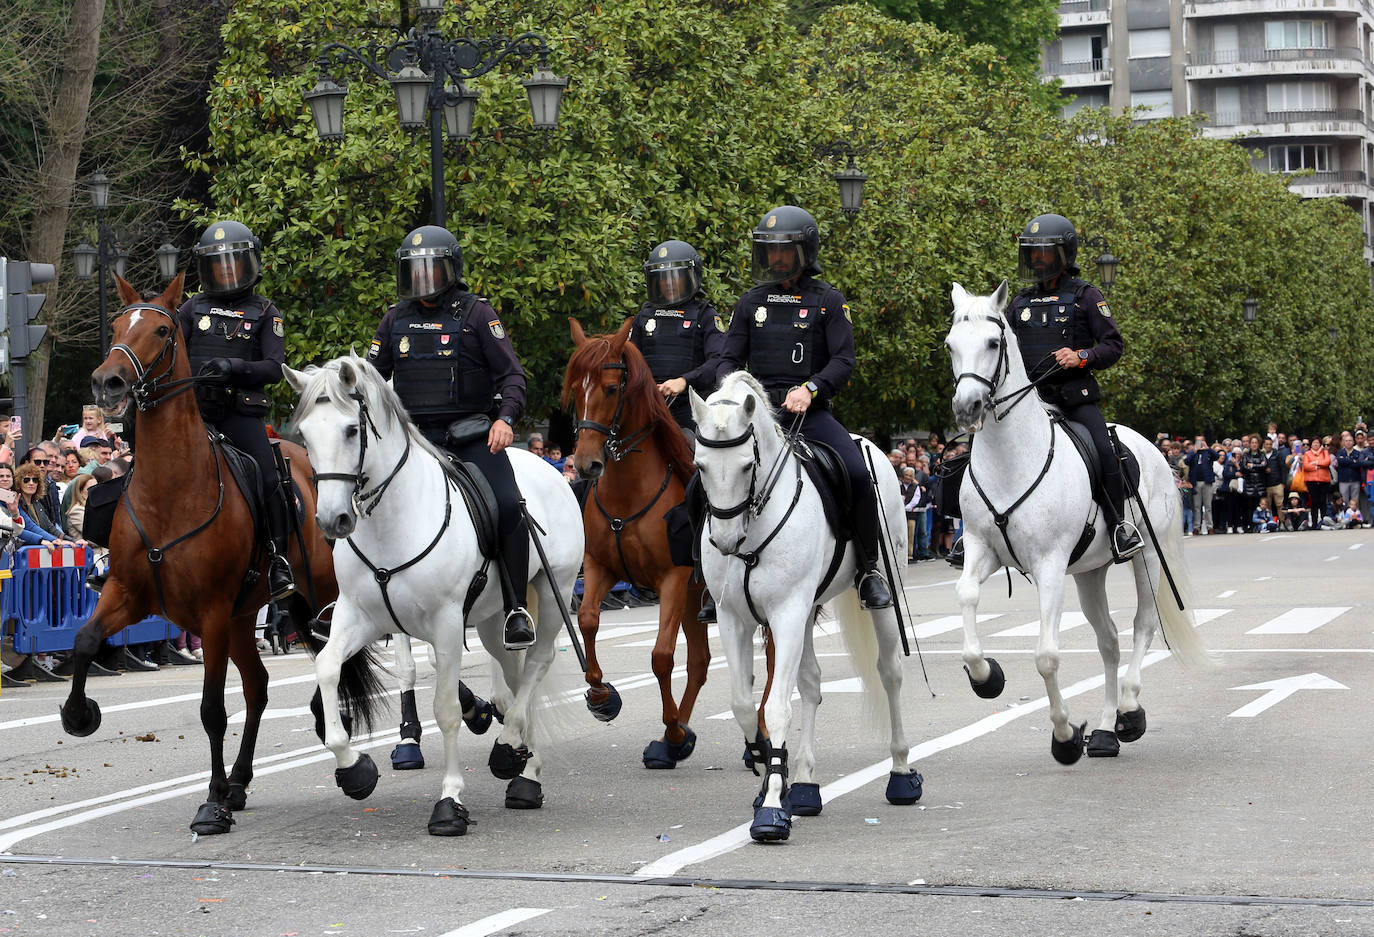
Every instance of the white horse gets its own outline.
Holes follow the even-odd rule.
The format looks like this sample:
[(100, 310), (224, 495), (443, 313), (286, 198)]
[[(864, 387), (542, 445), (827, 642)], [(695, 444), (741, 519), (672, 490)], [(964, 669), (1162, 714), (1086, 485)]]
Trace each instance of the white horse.
[[(1136, 501), (1128, 499), (1126, 512), (1145, 537), (1146, 548), (1131, 560), (1137, 597), (1131, 657), (1123, 680), (1118, 679), (1120, 652), (1117, 629), (1110, 616), (1105, 581), (1112, 564), (1111, 531), (1095, 505), (1087, 467), (1065, 431), (1031, 388), (1015, 335), (1003, 316), (1008, 289), (1005, 280), (992, 296), (975, 296), (953, 284), (953, 323), (946, 339), (955, 377), (953, 413), (959, 427), (977, 433), (959, 499), (964, 521), (964, 568), (956, 588), (964, 625), (963, 661), (976, 694), (993, 699), (1004, 689), (1004, 674), (994, 658), (985, 658), (975, 627), (981, 584), (1005, 565), (1028, 573), (1040, 592), (1041, 625), (1034, 661), (1046, 685), (1053, 725), (1052, 754), (1062, 764), (1076, 763), (1084, 750), (1086, 723), (1072, 725), (1059, 687), (1060, 629), (1066, 573), (1074, 576), (1083, 612), (1095, 630), (1105, 674), (1105, 701), (1098, 725), (1086, 742), (1090, 757), (1115, 757), (1120, 743), (1139, 739), (1147, 726), (1138, 698), (1143, 660), (1160, 623), (1171, 652), (1186, 665), (1207, 666), (1212, 658), (1197, 636), (1191, 610), (1181, 610), (1172, 590), (1161, 580), (1161, 551), (1181, 596), (1188, 594), (1178, 513), (1179, 500), (1170, 467), (1156, 447), (1126, 426), (1117, 426), (1118, 439), (1135, 455), (1140, 467), (1139, 491), (1158, 542), (1150, 536)], [(1083, 555), (1070, 559), (1087, 525), (1096, 533)], [(1002, 513), (1006, 528), (999, 527), (993, 509)]]
[[(493, 703), (505, 718), (488, 763), (494, 776), (509, 781), (504, 805), (517, 810), (542, 806), (540, 745), (547, 741), (538, 724), (539, 690), (555, 654), (555, 637), (563, 624), (558, 605), (569, 601), (584, 547), (577, 503), (565, 480), (547, 462), (521, 449), (507, 450), (531, 519), (547, 534), (540, 534), (553, 574), (552, 582), (537, 562), (530, 563), (528, 606), (536, 620), (536, 643), (527, 651), (504, 650), (502, 598), (494, 569), (466, 617), (464, 599), (484, 563), (473, 524), (446, 468), (447, 458), (414, 429), (395, 393), (368, 362), (352, 354), (301, 373), (286, 367), (287, 381), (302, 396), (295, 415), (317, 471), (318, 523), (335, 540), (334, 563), (341, 592), (331, 620), (329, 641), (316, 659), (317, 679), (322, 693), (326, 745), (337, 758), (336, 781), (348, 796), (362, 800), (376, 787), (377, 769), (369, 756), (354, 750), (339, 715), (340, 670), (345, 661), (380, 637), (402, 631), (432, 644), (436, 669), (434, 713), (444, 741), (445, 765), (441, 797), (427, 825), (433, 835), (464, 835), (470, 816), (461, 801), (463, 774), (456, 752), (459, 719), (476, 717), (476, 700), (459, 685), (465, 622), (470, 618), (493, 661)], [(344, 700), (355, 711), (367, 701)]]
[[(855, 548), (837, 543), (828, 527), (820, 497), (775, 418), (764, 390), (750, 374), (731, 373), (704, 403), (693, 391), (690, 403), (698, 426), (697, 464), (711, 514), (701, 542), (702, 565), (708, 587), (717, 598), (719, 630), (731, 677), (733, 713), (745, 736), (755, 771), (766, 768), (750, 832), (756, 842), (781, 842), (790, 836), (791, 815), (814, 816), (822, 810), (819, 786), (814, 780), (815, 715), (820, 699), (821, 675), (813, 644), (813, 630), (821, 605), (832, 599), (851, 658), (862, 680), (867, 704), (876, 710), (879, 682), (886, 697), (892, 767), (885, 797), (893, 804), (913, 804), (921, 795), (922, 776), (908, 765), (909, 748), (903, 732), (899, 697), (902, 678), (900, 635), (893, 607), (862, 615), (854, 587)], [(764, 704), (766, 731), (760, 727), (753, 701), (753, 637), (760, 624), (770, 631), (775, 647), (772, 687)], [(881, 508), (894, 556), (906, 557), (905, 516), (895, 475), (881, 470), (877, 473)], [(802, 703), (799, 750), (794, 761), (795, 778), (789, 786), (787, 736), (791, 724), (793, 688), (799, 691)], [(886, 457), (867, 440), (859, 440), (874, 466), (887, 467)]]

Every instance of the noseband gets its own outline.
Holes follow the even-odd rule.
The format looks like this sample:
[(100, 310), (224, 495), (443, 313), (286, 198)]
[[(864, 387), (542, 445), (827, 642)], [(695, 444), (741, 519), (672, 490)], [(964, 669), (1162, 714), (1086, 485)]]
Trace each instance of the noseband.
[[(166, 317), (171, 325), (171, 331), (156, 356), (145, 366), (134, 352), (126, 343), (116, 343), (110, 346), (109, 352), (119, 351), (129, 360), (135, 371), (135, 381), (130, 385), (129, 395), (133, 400), (138, 411), (145, 412), (191, 388), (204, 380), (196, 377), (167, 381), (175, 369), (177, 343), (176, 338), (180, 327), (171, 311), (164, 307), (149, 302), (139, 302), (123, 307), (116, 315), (116, 319), (129, 311), (149, 311)], [(149, 374), (168, 356), (170, 350), (171, 355), (166, 367), (155, 378)], [(159, 396), (155, 396), (160, 391), (169, 391)]]
[(579, 420), (575, 426), (575, 433), (587, 429), (603, 434), (606, 438), (604, 446), (606, 457), (611, 461), (617, 462), (626, 456), (636, 451), (635, 445), (653, 430), (652, 422), (647, 423), (643, 428), (624, 439), (620, 438), (621, 427), (620, 423), (625, 402), (625, 393), (628, 377), (628, 366), (623, 356), (618, 362), (609, 362), (601, 364), (601, 370), (619, 370), (621, 374), (617, 391), (617, 404), (610, 426), (588, 419)]
[[(706, 448), (721, 449), (734, 448), (749, 440), (752, 444), (753, 453), (748, 494), (740, 503), (727, 508), (719, 508), (711, 504), (709, 496), (703, 491), (710, 518), (725, 520), (744, 515), (742, 534), (731, 548), (722, 548), (711, 536), (711, 542), (726, 556), (739, 556), (751, 567), (756, 564), (764, 547), (774, 539), (790, 517), (798, 502), (802, 488), (800, 463), (796, 464), (796, 486), (792, 502), (781, 521), (756, 549), (748, 553), (742, 553), (741, 548), (749, 532), (749, 521), (761, 514), (781, 476), (782, 467), (788, 456), (798, 444), (795, 431), (801, 420), (799, 413), (792, 433), (783, 433), (783, 443), (776, 458), (767, 475), (762, 490), (757, 493), (757, 473), (761, 460), (758, 437), (755, 433), (756, 424), (750, 423), (744, 431), (737, 436), (721, 440), (714, 440), (698, 435), (697, 444)], [(736, 403), (733, 401), (718, 401), (722, 403)]]
[(372, 432), (373, 437), (380, 439), (380, 434), (371, 417), (365, 396), (359, 391), (355, 390), (348, 396), (358, 403), (359, 411), (359, 453), (356, 473), (315, 473), (313, 477), (316, 490), (320, 480), (338, 480), (352, 483), (354, 487), (352, 497), (354, 509), (364, 516), (370, 516), (376, 508), (385, 492), (407, 460), (411, 449), (410, 434), (405, 432), (406, 447), (398, 462), (382, 482), (370, 490), (366, 490), (370, 480), (363, 470), (366, 454), (368, 432)]
[[(988, 408), (992, 411), (993, 420), (1001, 421), (1012, 409), (1043, 381), (1059, 370), (1059, 366), (1055, 364), (1039, 377), (1028, 382), (1025, 386), (998, 397), (993, 396), (1008, 375), (1008, 363), (1006, 333), (1006, 321), (1000, 317), (980, 316), (984, 319), (998, 326), (1000, 335), (998, 360), (991, 379), (976, 372), (961, 372), (955, 376), (955, 387), (965, 379), (971, 379), (985, 385), (988, 389), (986, 396)], [(996, 407), (1010, 399), (1010, 405), (1000, 412), (996, 412)], [(966, 317), (963, 321), (971, 321), (972, 317)]]

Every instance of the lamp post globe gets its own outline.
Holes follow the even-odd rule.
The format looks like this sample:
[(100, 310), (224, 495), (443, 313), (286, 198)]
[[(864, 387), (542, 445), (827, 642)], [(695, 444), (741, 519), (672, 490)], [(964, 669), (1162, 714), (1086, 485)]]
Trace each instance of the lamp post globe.
[(100, 211), (105, 211), (108, 207), (112, 183), (110, 179), (102, 173), (97, 172), (86, 179), (90, 190), (93, 207)]
[(834, 173), (832, 177), (838, 185), (840, 194), (841, 211), (848, 215), (857, 214), (860, 210), (863, 197), (863, 188), (868, 176), (859, 170), (851, 157), (848, 164), (844, 169)]
[(1098, 271), (1102, 290), (1109, 292), (1114, 283), (1119, 261), (1104, 248), (1103, 252), (1095, 261)]
[(325, 75), (319, 79), (314, 87), (303, 95), (310, 107), (313, 121), (320, 140), (326, 142), (341, 142), (343, 137), (343, 106), (348, 91), (336, 83), (329, 76)]
[(466, 141), (471, 138), (476, 105), (481, 93), (469, 88), (460, 80), (454, 85), (449, 85), (446, 89), (444, 112), (444, 119), (447, 136), (452, 140)]
[(176, 276), (179, 252), (175, 246), (168, 242), (165, 242), (156, 249), (155, 253), (160, 273), (163, 279), (169, 281)]
[(425, 128), (427, 121), (427, 106), (429, 92), (433, 78), (414, 64), (408, 64), (396, 75), (389, 80), (395, 92), (400, 126), (407, 131), (418, 131)]
[(563, 89), (568, 85), (568, 79), (558, 77), (548, 66), (546, 62), (541, 61), (532, 77), (521, 82), (527, 91), (531, 109), (533, 127), (537, 130), (553, 130), (557, 127)]
[(1256, 321), (1258, 308), (1258, 300), (1252, 296), (1248, 296), (1242, 301), (1243, 315), (1245, 323), (1252, 323)]
[(79, 279), (86, 280), (93, 277), (96, 261), (99, 253), (97, 249), (85, 241), (81, 241), (72, 251), (76, 275)]

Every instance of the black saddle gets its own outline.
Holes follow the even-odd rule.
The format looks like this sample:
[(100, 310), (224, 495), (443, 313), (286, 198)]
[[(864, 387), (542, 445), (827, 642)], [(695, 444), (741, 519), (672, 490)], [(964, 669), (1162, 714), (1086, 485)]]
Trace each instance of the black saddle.
[(445, 466), (446, 473), (454, 482), (463, 499), (474, 526), (481, 555), (488, 560), (496, 556), (498, 541), (497, 521), (499, 509), (495, 494), (489, 483), (477, 467), (471, 463), (460, 460), (450, 452), (443, 450), (447, 458)]
[(817, 490), (822, 502), (826, 519), (837, 542), (843, 543), (852, 538), (854, 531), (850, 522), (853, 512), (851, 485), (845, 465), (834, 449), (825, 443), (802, 438), (798, 440), (796, 455), (810, 477)]
[[(1074, 444), (1084, 460), (1089, 476), (1095, 502), (1100, 506), (1106, 507), (1106, 496), (1102, 484), (1103, 471), (1097, 448), (1088, 429), (1083, 425), (1064, 418), (1058, 417), (1069, 438)], [(1122, 458), (1122, 470), (1126, 493), (1138, 489), (1140, 474), (1139, 462), (1128, 448), (1118, 447), (1117, 451)]]

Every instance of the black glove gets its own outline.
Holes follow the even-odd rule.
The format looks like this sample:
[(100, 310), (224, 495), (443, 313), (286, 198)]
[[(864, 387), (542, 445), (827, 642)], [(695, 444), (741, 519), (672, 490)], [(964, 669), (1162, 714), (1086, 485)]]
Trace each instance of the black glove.
[(205, 379), (207, 383), (222, 384), (227, 384), (232, 370), (232, 364), (229, 359), (221, 357), (208, 360), (200, 369), (199, 376)]

